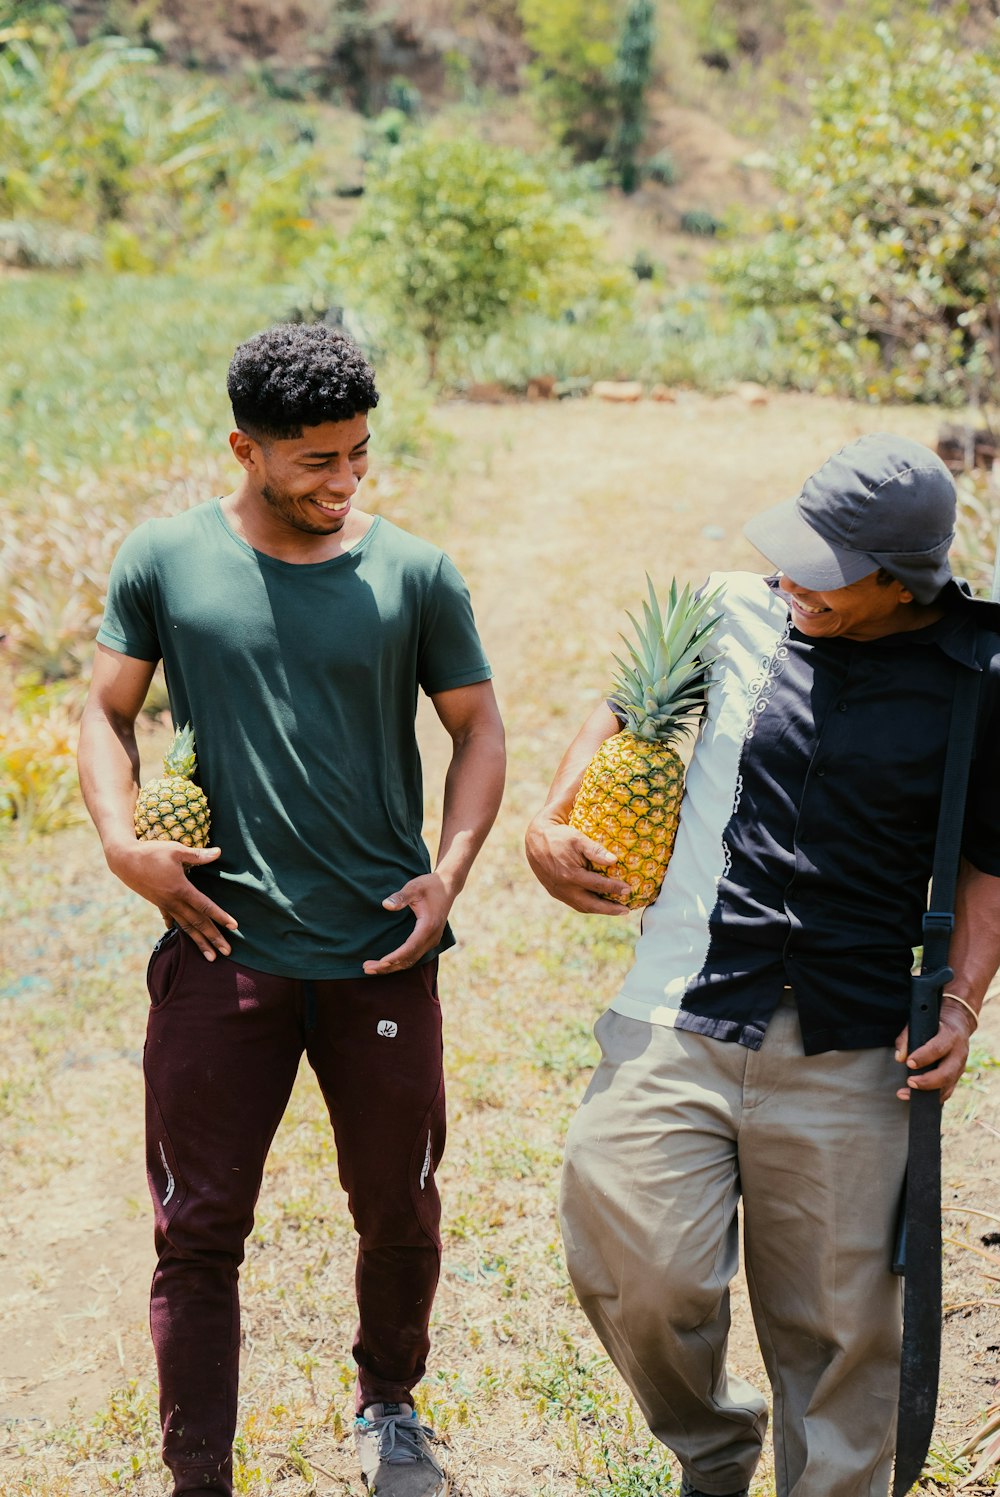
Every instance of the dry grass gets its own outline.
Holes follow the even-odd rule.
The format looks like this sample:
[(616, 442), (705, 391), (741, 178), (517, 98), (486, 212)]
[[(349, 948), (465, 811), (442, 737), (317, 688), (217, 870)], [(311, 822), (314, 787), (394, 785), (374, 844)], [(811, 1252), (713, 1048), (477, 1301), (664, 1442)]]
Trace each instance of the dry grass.
[[(672, 1491), (677, 1468), (654, 1449), (573, 1301), (561, 1256), (554, 1206), (562, 1139), (596, 1053), (589, 1031), (628, 963), (637, 922), (578, 918), (545, 897), (524, 868), (520, 840), (566, 741), (606, 682), (623, 610), (641, 595), (643, 573), (698, 578), (718, 567), (759, 565), (739, 534), (742, 518), (789, 493), (837, 445), (875, 426), (933, 440), (935, 415), (925, 410), (884, 411), (788, 396), (760, 408), (688, 395), (673, 406), (604, 407), (591, 403), (483, 408), (452, 406), (441, 414), (454, 437), (449, 466), (396, 493), (391, 508), (400, 521), (445, 543), (469, 579), (508, 726), (512, 772), (504, 812), (455, 913), (460, 946), (442, 962), (450, 1100), (450, 1144), (441, 1173), (447, 1250), (422, 1407), (441, 1433), (456, 1497), (639, 1497)], [(157, 918), (105, 874), (92, 832), (80, 828), (0, 853), (8, 876), (0, 904), (0, 1165), (7, 1218), (0, 1247), (0, 1490), (11, 1497), (91, 1497), (114, 1490), (145, 1496), (165, 1490), (157, 1458), (152, 1368), (143, 1303), (151, 1264), (141, 1159), (142, 972)], [(353, 1242), (317, 1088), (302, 1076), (273, 1149), (243, 1278), (245, 1346), (238, 1489), (251, 1494), (360, 1493), (349, 1439)], [(1000, 1326), (988, 1264), (963, 1248), (949, 1248), (949, 1304), (935, 1489), (952, 1493), (972, 1462), (954, 1457), (996, 1398), (994, 1349)], [(991, 1057), (1000, 1040), (992, 1009), (980, 1031), (975, 1074), (951, 1106), (945, 1171), (951, 1236), (976, 1245), (988, 1226), (968, 1212), (993, 1209), (1000, 1151), (1000, 1084)], [(761, 1377), (742, 1286), (736, 1286), (733, 1361), (747, 1376)], [(431, 841), (445, 754), (444, 735), (423, 719)], [(773, 1492), (767, 1460), (754, 1486), (755, 1497)], [(989, 1478), (965, 1491), (992, 1491)]]

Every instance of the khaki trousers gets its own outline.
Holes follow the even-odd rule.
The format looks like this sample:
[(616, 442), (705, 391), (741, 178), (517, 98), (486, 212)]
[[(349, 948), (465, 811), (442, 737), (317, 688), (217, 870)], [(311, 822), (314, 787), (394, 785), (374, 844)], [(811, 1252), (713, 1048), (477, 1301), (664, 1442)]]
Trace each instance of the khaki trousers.
[(745, 1264), (753, 1316), (772, 1391), (777, 1497), (884, 1497), (888, 1490), (894, 1441), (901, 1328), (900, 1281), (889, 1271), (891, 1244), (905, 1166), (907, 1109), (894, 1095), (904, 1071), (887, 1049), (803, 1055), (795, 1003), (786, 991), (759, 1051), (606, 1012), (594, 1030), (604, 1054), (569, 1132), (562, 1190), (562, 1225), (570, 1274), (583, 1307), (642, 1410), (652, 1432), (676, 1455), (691, 1483), (708, 1494), (733, 1494), (750, 1484), (767, 1425), (767, 1402), (749, 1383), (726, 1372), (730, 1282), (738, 1267), (737, 1202), (743, 1199)]

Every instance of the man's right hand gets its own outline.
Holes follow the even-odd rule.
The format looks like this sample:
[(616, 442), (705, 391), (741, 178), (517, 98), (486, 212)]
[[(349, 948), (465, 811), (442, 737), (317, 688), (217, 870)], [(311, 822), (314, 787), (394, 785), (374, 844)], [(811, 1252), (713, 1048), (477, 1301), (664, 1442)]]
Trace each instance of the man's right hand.
[(238, 929), (236, 920), (196, 888), (187, 877), (186, 869), (211, 863), (221, 855), (221, 848), (193, 849), (173, 841), (137, 841), (131, 844), (118, 844), (106, 853), (109, 868), (118, 878), (135, 892), (158, 907), (167, 925), (175, 924), (193, 940), (206, 960), (214, 961), (217, 954), (229, 957), (232, 948), (223, 931)]
[(611, 866), (617, 861), (603, 846), (567, 823), (539, 815), (529, 825), (525, 842), (527, 859), (535, 875), (550, 894), (579, 912), (609, 915), (628, 914), (626, 907), (609, 896), (629, 897), (631, 889), (624, 881), (595, 871), (588, 864)]

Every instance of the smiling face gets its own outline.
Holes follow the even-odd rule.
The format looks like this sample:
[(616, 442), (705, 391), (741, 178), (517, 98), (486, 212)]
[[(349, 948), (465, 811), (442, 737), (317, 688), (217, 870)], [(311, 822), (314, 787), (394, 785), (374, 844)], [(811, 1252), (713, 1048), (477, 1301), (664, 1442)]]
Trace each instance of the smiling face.
[(847, 586), (824, 591), (815, 591), (804, 587), (783, 573), (780, 577), (778, 587), (788, 600), (794, 626), (799, 632), (811, 638), (839, 637), (854, 640), (869, 640), (923, 626), (939, 615), (940, 610), (923, 607), (915, 603), (912, 593), (898, 581), (876, 571)]
[(350, 514), (354, 495), (367, 470), (369, 432), (366, 412), (347, 419), (302, 428), (302, 436), (259, 441), (242, 433), (233, 433), (232, 448), (246, 471), (254, 497), (263, 508), (260, 518), (279, 533), (328, 537), (342, 531)]

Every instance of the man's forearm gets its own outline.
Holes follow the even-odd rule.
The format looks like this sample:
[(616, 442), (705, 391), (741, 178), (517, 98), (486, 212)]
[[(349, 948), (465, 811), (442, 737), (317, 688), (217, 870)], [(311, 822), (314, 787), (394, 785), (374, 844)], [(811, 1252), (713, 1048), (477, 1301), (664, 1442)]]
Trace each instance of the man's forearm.
[(140, 759), (133, 725), (113, 723), (105, 714), (91, 709), (85, 712), (82, 719), (78, 757), (79, 777), (85, 805), (97, 829), (109, 861), (115, 847), (135, 839), (132, 818), (140, 781)]
[(501, 802), (505, 777), (505, 758), (502, 736), (490, 731), (470, 734), (465, 740), (456, 741), (446, 778), (443, 801), (442, 824), (435, 870), (447, 886), (453, 899), (460, 891), (495, 819)]
[(955, 975), (947, 985), (947, 990), (956, 994), (978, 1012), (986, 993), (1000, 966), (1000, 877), (987, 875), (963, 860), (960, 871), (956, 895), (956, 921), (949, 952), (949, 963)]
[(902, 1031), (897, 1046), (897, 1059), (904, 1061), (911, 1073), (897, 1095), (904, 1099), (913, 1091), (939, 1091), (944, 1101), (953, 1093), (967, 1062), (970, 1039), (977, 1025), (979, 1010), (1000, 963), (1000, 878), (980, 872), (963, 860), (956, 892), (956, 921), (949, 952), (949, 964), (955, 974), (944, 988), (937, 1034), (911, 1053), (907, 1031)]

